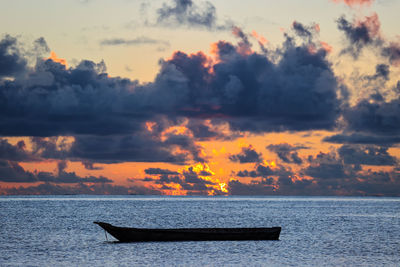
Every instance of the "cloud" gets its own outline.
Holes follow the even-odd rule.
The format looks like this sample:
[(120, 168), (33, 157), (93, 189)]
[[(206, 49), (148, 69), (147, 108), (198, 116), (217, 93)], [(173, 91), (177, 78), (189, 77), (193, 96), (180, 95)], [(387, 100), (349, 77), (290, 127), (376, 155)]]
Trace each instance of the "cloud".
[(170, 46), (170, 43), (167, 41), (149, 38), (149, 37), (142, 36), (132, 39), (119, 38), (105, 39), (101, 41), (100, 40), (100, 45), (105, 46), (118, 46), (123, 45), (128, 46), (149, 45), (160, 45), (168, 47)]
[(339, 30), (343, 31), (348, 42), (348, 47), (341, 52), (351, 54), (354, 58), (358, 58), (362, 50), (366, 46), (380, 46), (383, 42), (380, 32), (380, 22), (377, 14), (375, 13), (370, 16), (366, 16), (363, 20), (356, 20), (351, 23), (344, 16), (340, 17), (337, 21)]
[(26, 172), (17, 162), (12, 161), (0, 160), (0, 181), (5, 182), (17, 182), (15, 183), (22, 182), (34, 182), (38, 181), (38, 180), (35, 174), (30, 172)]
[(186, 103), (188, 107), (183, 108), (187, 115), (190, 110), (193, 116), (216, 116), (214, 115), (225, 116), (233, 130), (260, 132), (271, 131), (316, 129), (321, 128), (328, 129), (333, 128), (339, 111), (340, 102), (336, 94), (337, 83), (329, 62), (325, 59), (326, 53), (323, 49), (311, 54), (307, 46), (297, 46), (288, 39), (281, 51), (280, 60), (276, 65), (265, 56), (254, 53), (247, 55), (240, 53), (242, 49), (226, 42), (220, 42), (215, 45), (215, 52), (220, 61), (212, 67), (205, 68), (207, 57), (203, 54), (197, 54), (187, 55), (181, 52), (174, 54), (171, 60), (165, 62), (160, 74), (164, 77), (164, 70), (180, 72), (180, 95), (179, 102)]
[[(336, 93), (337, 82), (330, 64), (325, 58), (326, 52), (322, 48), (311, 54), (306, 45), (298, 46), (288, 40), (279, 51), (280, 59), (276, 64), (265, 56), (253, 52), (247, 56), (239, 53), (240, 47), (224, 42), (218, 43), (216, 52), (221, 61), (214, 63), (203, 53), (187, 54), (180, 52), (174, 53), (171, 59), (162, 62), (160, 71), (154, 82), (142, 85), (135, 81), (107, 76), (104, 62), (96, 63), (84, 60), (75, 67), (68, 67), (50, 60), (39, 60), (28, 76), (0, 85), (0, 100), (2, 112), (0, 116), (0, 135), (9, 136), (59, 136), (92, 135), (101, 136), (110, 135), (137, 134), (139, 138), (143, 137), (144, 124), (151, 119), (162, 125), (161, 120), (167, 118), (172, 123), (180, 118), (197, 119), (211, 119), (213, 123), (228, 123), (233, 130), (261, 132), (266, 131), (332, 129), (338, 116), (340, 101)], [(165, 144), (174, 144), (178, 136), (171, 136)]]
[(63, 147), (57, 147), (57, 143), (61, 139), (57, 138), (32, 138), (33, 145), (37, 155), (45, 159), (69, 159), (75, 161), (82, 161), (86, 165), (96, 163), (104, 163), (108, 164), (122, 162), (166, 162), (178, 164), (182, 164), (189, 160), (195, 159), (197, 161), (205, 161), (201, 156), (200, 148), (190, 138), (183, 135), (180, 136), (170, 135), (163, 141), (150, 135), (132, 134), (134, 135), (100, 136), (89, 136), (83, 135), (75, 136), (73, 142), (67, 146)]
[(4, 189), (0, 190), (0, 194), (11, 195), (160, 195), (161, 193), (159, 190), (151, 188), (140, 186), (127, 186), (129, 187), (108, 184), (106, 183), (89, 185), (82, 183), (77, 184), (72, 186), (61, 185), (50, 183), (46, 183), (35, 186), (25, 187), (17, 187)]
[(298, 36), (305, 39), (306, 40), (311, 41), (314, 36), (319, 33), (319, 25), (314, 23), (314, 24), (310, 26), (306, 26), (301, 23), (295, 21), (292, 23), (292, 27), (295, 32), (297, 35)]
[[(324, 138), (324, 141), (335, 143), (350, 144), (374, 144), (382, 146), (389, 146), (400, 142), (400, 97), (398, 97), (397, 87), (385, 88), (386, 83), (389, 75), (389, 65), (381, 64), (376, 65), (376, 74), (363, 76), (361, 78), (369, 83), (365, 86), (372, 86), (373, 93), (357, 102), (351, 106), (345, 106), (342, 110), (343, 132), (329, 137)], [(386, 95), (393, 95), (389, 97)]]
[(40, 37), (34, 41), (34, 48), (35, 52), (39, 55), (43, 55), (50, 52), (50, 48), (48, 46), (47, 42), (46, 42), (44, 37)]
[(102, 170), (103, 168), (98, 166), (94, 166), (93, 162), (87, 161), (82, 161), (83, 166), (84, 164), (85, 169), (90, 170)]
[(336, 3), (340, 3), (342, 2), (351, 7), (360, 6), (366, 5), (369, 6), (373, 3), (374, 3), (375, 0), (330, 0)]
[(294, 179), (290, 176), (284, 177), (283, 176), (276, 180), (267, 179), (255, 180), (249, 183), (244, 183), (234, 179), (229, 181), (228, 188), (231, 195), (291, 195), (324, 196), (340, 195), (353, 196), (399, 196), (400, 184), (400, 176), (398, 172), (387, 172), (381, 171), (377, 172), (369, 171), (355, 178), (344, 178), (339, 180), (333, 179), (317, 178), (313, 180), (304, 179), (300, 180)]
[(329, 179), (338, 180), (343, 180), (346, 178), (355, 178), (355, 173), (358, 169), (356, 167), (349, 165), (344, 165), (340, 159), (333, 153), (325, 153), (321, 152), (314, 157), (310, 156), (308, 160), (311, 164), (303, 170), (304, 174), (320, 180), (331, 180)]
[(223, 120), (215, 119), (209, 121), (205, 121), (201, 119), (196, 119), (194, 118), (189, 120), (186, 126), (196, 140), (204, 141), (215, 140), (230, 140), (240, 136), (240, 133), (228, 133), (219, 127), (223, 124)]
[(382, 48), (382, 55), (388, 58), (391, 64), (395, 65), (396, 66), (400, 66), (400, 43), (398, 42), (390, 42), (389, 44)]
[(0, 79), (6, 77), (13, 76), (19, 73), (25, 69), (27, 61), (21, 54), (20, 50), (17, 44), (17, 39), (9, 35), (5, 35), (0, 41)]
[(279, 168), (273, 168), (269, 166), (266, 166), (262, 164), (257, 164), (254, 170), (248, 171), (250, 170), (244, 170), (237, 172), (236, 176), (241, 177), (250, 177), (254, 178), (259, 177), (267, 178), (271, 176), (280, 176), (284, 175), (285, 176), (287, 175), (291, 172), (282, 166), (279, 166)]
[(386, 145), (390, 145), (388, 146), (395, 144), (400, 143), (400, 136), (396, 135), (390, 136), (392, 135), (386, 136), (372, 134), (356, 133), (344, 133), (342, 134), (338, 134), (327, 137), (323, 139), (323, 141), (328, 142), (339, 144), (370, 144), (381, 145), (385, 146)]
[(228, 184), (229, 191), (231, 195), (271, 195), (275, 194), (275, 187), (268, 181), (270, 180), (263, 180), (260, 182), (255, 182), (248, 184), (243, 183), (237, 180), (230, 180)]
[(369, 147), (360, 146), (362, 147), (351, 146), (339, 150), (337, 154), (335, 150), (328, 153), (321, 152), (314, 156), (309, 156), (307, 161), (308, 165), (295, 172), (290, 169), (279, 166), (279, 168), (273, 169), (260, 165), (256, 166), (254, 170), (238, 172), (237, 176), (241, 177), (245, 176), (255, 178), (247, 183), (235, 179), (231, 179), (228, 184), (229, 193), (232, 195), (376, 195), (399, 196), (400, 182), (400, 173), (396, 167), (391, 170), (383, 171), (363, 170), (360, 164), (393, 166), (397, 160), (388, 154), (387, 148)]
[(289, 163), (302, 164), (302, 160), (299, 156), (297, 150), (308, 148), (302, 146), (296, 147), (286, 143), (281, 143), (283, 144), (272, 145), (268, 145), (266, 148), (271, 151), (275, 152), (281, 160), (282, 160), (286, 163)]
[(225, 30), (231, 27), (226, 23), (223, 25), (218, 24), (217, 16), (215, 7), (212, 3), (207, 1), (202, 3), (200, 6), (196, 4), (191, 0), (173, 0), (172, 6), (164, 2), (162, 7), (157, 10), (157, 25), (168, 26), (174, 25), (175, 26), (184, 26), (198, 28), (203, 28), (211, 30)]
[(107, 178), (102, 176), (98, 177), (90, 176), (82, 177), (78, 176), (75, 172), (68, 172), (64, 171), (66, 166), (59, 168), (58, 174), (54, 174), (49, 172), (34, 172), (26, 171), (18, 162), (12, 161), (0, 160), (0, 182), (25, 183), (43, 182), (62, 183), (112, 183), (113, 181)]
[(262, 155), (261, 153), (257, 153), (251, 145), (248, 147), (243, 147), (241, 152), (238, 154), (229, 156), (229, 159), (234, 162), (247, 163), (254, 163), (261, 162), (262, 160)]
[(167, 169), (153, 168), (147, 168), (149, 169), (145, 169), (145, 173), (151, 175), (178, 175), (179, 173)]
[(312, 180), (300, 179), (289, 169), (287, 169), (282, 166), (276, 169), (272, 169), (268, 166), (258, 165), (254, 171), (243, 171), (252, 174), (252, 178), (262, 177), (258, 179), (254, 179), (249, 183), (244, 183), (232, 178), (228, 184), (228, 190), (231, 195), (322, 195), (315, 189), (318, 189), (318, 185)]
[(33, 154), (26, 150), (26, 146), (25, 141), (21, 140), (15, 145), (10, 144), (6, 139), (4, 139), (0, 138), (0, 160), (6, 160), (22, 162), (27, 161), (35, 161), (39, 160), (39, 158), (34, 156)]
[[(207, 162), (196, 140), (230, 139), (239, 136), (238, 132), (248, 131), (257, 133), (288, 130), (297, 131), (317, 129), (333, 129), (339, 114), (341, 102), (337, 95), (337, 81), (323, 48), (310, 52), (307, 44), (296, 44), (288, 35), (281, 49), (269, 51), (278, 59), (272, 62), (266, 55), (252, 51), (247, 35), (238, 27), (235, 31), (240, 40), (238, 45), (220, 41), (215, 46), (216, 61), (202, 52), (191, 54), (176, 51), (169, 60), (160, 61), (160, 70), (153, 82), (143, 84), (127, 79), (108, 77), (104, 61), (97, 63), (83, 59), (77, 66), (68, 67), (51, 59), (39, 59), (34, 66), (23, 65), (24, 68), (13, 74), (15, 79), (0, 82), (0, 136), (33, 136), (33, 156), (48, 159), (64, 159), (89, 163), (142, 162), (167, 162), (181, 164), (191, 161)], [(73, 140), (63, 147), (57, 147), (55, 136), (70, 136)], [(169, 128), (182, 125), (186, 128), (186, 133), (168, 132)], [(15, 49), (12, 65), (16, 65), (23, 56)], [(9, 41), (16, 46), (16, 40), (8, 36), (4, 42)], [(44, 46), (46, 40), (42, 39), (37, 42)], [(149, 122), (155, 126), (150, 130), (147, 126)], [(242, 53), (246, 45), (247, 53)]]
[(371, 99), (362, 100), (353, 107), (348, 108), (344, 111), (343, 116), (347, 123), (347, 129), (363, 133), (376, 134), (386, 136), (399, 136), (400, 132), (400, 97), (386, 102), (384, 101), (375, 101)]
[(370, 80), (384, 79), (382, 80), (387, 81), (389, 80), (390, 70), (390, 66), (385, 64), (377, 64), (376, 67), (376, 71), (374, 75), (369, 76), (365, 76), (366, 79), (372, 81)]
[(152, 176), (141, 179), (146, 182), (153, 182), (158, 185), (160, 185), (162, 190), (168, 190), (172, 194), (177, 194), (175, 193), (190, 195), (221, 195), (226, 194), (220, 187), (218, 179), (215, 179), (214, 174), (209, 168), (207, 164), (203, 163), (204, 164), (198, 164), (194, 166), (189, 166), (184, 168), (178, 172), (166, 169), (156, 168), (149, 168), (145, 170), (145, 174)]
[(345, 164), (369, 165), (384, 166), (392, 166), (396, 165), (397, 161), (395, 157), (391, 156), (388, 152), (388, 148), (386, 147), (369, 146), (349, 145), (342, 145), (338, 150), (339, 155), (343, 159)]

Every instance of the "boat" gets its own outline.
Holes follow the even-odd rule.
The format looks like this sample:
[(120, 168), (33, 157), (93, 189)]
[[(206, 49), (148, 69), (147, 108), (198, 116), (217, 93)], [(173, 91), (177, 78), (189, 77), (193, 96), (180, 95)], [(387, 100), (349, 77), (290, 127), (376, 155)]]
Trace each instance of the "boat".
[(279, 236), (281, 231), (281, 227), (261, 228), (187, 228), (165, 229), (143, 228), (134, 228), (114, 226), (108, 223), (102, 222), (94, 222), (119, 241), (122, 242), (134, 242), (183, 241), (217, 241), (240, 240), (279, 240)]

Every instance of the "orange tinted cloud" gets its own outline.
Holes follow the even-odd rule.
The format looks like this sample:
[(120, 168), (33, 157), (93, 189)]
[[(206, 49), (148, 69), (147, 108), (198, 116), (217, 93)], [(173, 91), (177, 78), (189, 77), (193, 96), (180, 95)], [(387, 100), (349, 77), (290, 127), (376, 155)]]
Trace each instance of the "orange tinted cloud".
[(67, 67), (67, 63), (66, 59), (58, 58), (57, 54), (53, 51), (52, 52), (51, 50), (50, 57), (46, 59), (51, 59), (53, 61), (61, 64), (65, 66), (66, 67)]
[(236, 37), (241, 39), (241, 41), (239, 42), (236, 50), (240, 55), (245, 56), (252, 54), (253, 52), (251, 48), (251, 45), (248, 39), (247, 34), (244, 33), (240, 27), (234, 26), (232, 29), (232, 34)]
[(320, 41), (321, 47), (328, 53), (332, 52), (333, 48), (333, 47), (326, 42)]
[(255, 31), (253, 30), (251, 34), (254, 38), (255, 38), (263, 45), (267, 44), (268, 42), (268, 40), (263, 36), (259, 34)]
[(380, 27), (381, 25), (377, 13), (374, 13), (370, 16), (366, 16), (364, 20), (359, 20), (356, 22), (356, 26), (360, 28), (360, 27), (364, 27), (368, 29), (368, 31), (372, 37), (379, 37), (380, 35)]
[(317, 22), (314, 26), (315, 31), (319, 33), (320, 31), (320, 26)]

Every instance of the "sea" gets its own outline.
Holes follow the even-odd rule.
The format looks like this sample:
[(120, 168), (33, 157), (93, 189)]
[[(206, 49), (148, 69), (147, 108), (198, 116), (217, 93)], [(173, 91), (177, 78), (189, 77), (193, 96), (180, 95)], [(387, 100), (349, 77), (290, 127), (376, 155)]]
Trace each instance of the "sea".
[[(190, 197), (150, 196), (4, 196), (0, 197), (0, 266), (400, 266), (400, 198), (370, 197)], [(282, 226), (280, 241), (227, 241), (119, 243), (96, 225), (92, 221), (103, 221), (119, 226), (153, 228), (224, 227), (265, 227)]]

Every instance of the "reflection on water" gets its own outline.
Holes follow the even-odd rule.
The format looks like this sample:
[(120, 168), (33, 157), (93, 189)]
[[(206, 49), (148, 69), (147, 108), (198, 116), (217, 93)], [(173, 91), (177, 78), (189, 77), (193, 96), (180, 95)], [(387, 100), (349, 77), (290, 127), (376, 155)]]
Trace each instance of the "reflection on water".
[[(320, 266), (341, 266), (348, 265), (369, 266), (396, 265), (400, 260), (398, 251), (400, 247), (400, 198), (318, 197), (198, 197), (110, 196), (31, 196), (27, 197), (0, 197), (0, 266), (40, 266), (45, 265), (54, 266), (67, 265), (81, 266), (114, 265), (176, 265), (193, 266), (216, 265)], [(202, 227), (261, 227), (282, 226), (281, 240), (277, 242), (265, 241), (257, 241), (134, 243), (113, 243), (112, 237), (108, 236), (108, 243), (102, 229), (91, 222), (103, 221), (122, 226), (157, 228)]]

